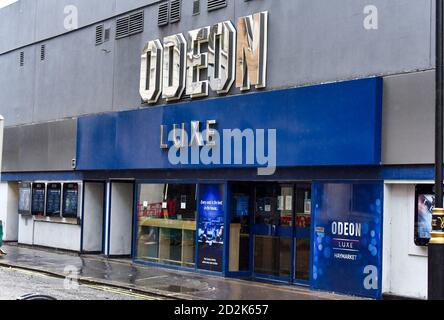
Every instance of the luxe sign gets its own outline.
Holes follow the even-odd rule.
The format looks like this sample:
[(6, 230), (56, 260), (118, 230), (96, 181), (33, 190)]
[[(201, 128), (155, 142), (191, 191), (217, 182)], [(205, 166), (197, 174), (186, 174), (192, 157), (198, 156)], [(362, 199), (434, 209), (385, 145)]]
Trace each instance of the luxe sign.
[[(163, 46), (159, 39), (150, 41), (144, 47), (141, 57), (140, 94), (144, 102), (152, 104), (157, 103), (161, 95), (167, 101), (179, 100), (184, 92), (192, 98), (209, 96), (209, 88), (218, 94), (227, 94), (236, 79), (236, 86), (242, 91), (248, 91), (253, 84), (257, 89), (266, 87), (267, 36), (268, 30), (268, 12), (262, 12), (252, 15), (239, 18), (237, 22), (237, 31), (230, 20), (191, 31), (185, 36), (181, 33), (163, 38)], [(202, 47), (206, 43), (208, 47), (207, 52), (203, 52)], [(203, 79), (202, 74), (207, 72), (207, 79)]]

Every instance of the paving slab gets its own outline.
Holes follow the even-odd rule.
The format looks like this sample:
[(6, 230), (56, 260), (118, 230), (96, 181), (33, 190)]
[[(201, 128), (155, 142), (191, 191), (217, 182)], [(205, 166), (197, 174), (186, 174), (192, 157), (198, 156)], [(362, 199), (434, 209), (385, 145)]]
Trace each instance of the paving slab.
[(7, 244), (2, 247), (8, 254), (0, 259), (0, 266), (9, 266), (43, 272), (58, 277), (65, 277), (74, 271), (78, 273), (78, 281), (108, 285), (161, 296), (172, 299), (195, 300), (350, 300), (358, 298), (331, 293), (312, 291), (307, 288), (282, 284), (266, 283), (235, 279), (190, 272), (137, 264), (128, 259), (111, 259), (98, 255), (82, 255), (39, 248), (31, 248)]

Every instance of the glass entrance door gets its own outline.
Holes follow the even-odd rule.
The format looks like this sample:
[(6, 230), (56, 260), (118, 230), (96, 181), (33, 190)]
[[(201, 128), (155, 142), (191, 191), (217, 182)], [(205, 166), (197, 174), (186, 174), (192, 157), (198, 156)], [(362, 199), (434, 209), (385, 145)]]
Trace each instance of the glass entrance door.
[(277, 280), (290, 281), (291, 277), (291, 263), (293, 215), (293, 186), (289, 185), (268, 184), (260, 185), (255, 188), (255, 203), (253, 233), (254, 248), (253, 267), (254, 276), (260, 278), (273, 278)]
[(310, 272), (311, 226), (311, 183), (300, 183), (290, 184), (268, 183), (255, 184), (249, 183), (232, 183), (231, 188), (231, 213), (229, 259), (229, 271), (239, 277), (257, 278), (274, 280), (300, 284), (308, 284)]
[(309, 284), (310, 269), (311, 227), (311, 184), (307, 183), (308, 184), (297, 184), (295, 187), (295, 221), (294, 244), (294, 282), (301, 284)]

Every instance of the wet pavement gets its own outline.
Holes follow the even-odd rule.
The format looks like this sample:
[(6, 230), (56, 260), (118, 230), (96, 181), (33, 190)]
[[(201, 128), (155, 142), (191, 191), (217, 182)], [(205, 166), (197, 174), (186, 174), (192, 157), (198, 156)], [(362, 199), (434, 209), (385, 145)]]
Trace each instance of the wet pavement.
[(27, 294), (43, 294), (54, 298), (58, 300), (138, 300), (142, 299), (147, 300), (153, 300), (148, 296), (144, 296), (132, 293), (128, 291), (114, 289), (100, 286), (84, 285), (74, 285), (71, 283), (67, 283), (64, 279), (56, 278), (38, 273), (24, 270), (2, 267), (0, 267), (0, 300), (15, 300)]
[(141, 292), (171, 298), (192, 300), (332, 300), (355, 299), (352, 297), (323, 292), (311, 291), (305, 288), (294, 286), (255, 282), (251, 281), (211, 276), (190, 272), (172, 270), (158, 267), (135, 264), (130, 260), (114, 259), (108, 259), (101, 256), (83, 255), (10, 245), (6, 245), (2, 248), (9, 254), (7, 256), (0, 258), (0, 266), (13, 266), (43, 272), (60, 277), (72, 276), (78, 278), (80, 283), (91, 283), (107, 285), (130, 289)]

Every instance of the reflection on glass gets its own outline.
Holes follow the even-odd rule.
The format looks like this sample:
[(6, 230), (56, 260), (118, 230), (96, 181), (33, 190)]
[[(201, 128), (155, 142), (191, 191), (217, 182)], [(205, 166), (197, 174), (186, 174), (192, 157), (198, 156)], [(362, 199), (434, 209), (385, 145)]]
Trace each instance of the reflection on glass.
[(250, 215), (252, 200), (254, 196), (253, 188), (248, 184), (236, 184), (231, 187), (232, 196), (231, 197), (231, 213), (230, 236), (230, 246), (229, 269), (231, 272), (246, 271), (250, 271)]
[(295, 256), (295, 278), (298, 280), (304, 280), (309, 281), (310, 259), (310, 239), (296, 239), (295, 242), (296, 253)]
[(254, 273), (259, 274), (281, 277), (286, 277), (290, 276), (291, 244), (291, 239), (289, 238), (263, 236), (255, 236), (254, 253)]
[(139, 192), (137, 213), (138, 235), (137, 258), (144, 260), (190, 267), (194, 267), (195, 259), (196, 201), (196, 185), (162, 184), (143, 184), (139, 186)]
[(309, 228), (311, 224), (311, 184), (302, 184), (296, 186), (296, 227), (301, 228)]
[(274, 185), (270, 184), (271, 185), (264, 185), (256, 187), (256, 203), (255, 220), (255, 224), (260, 224), (279, 225), (280, 220), (279, 216), (276, 211), (277, 207), (276, 198), (274, 192)]
[(295, 206), (296, 212), (296, 227), (297, 233), (305, 232), (306, 236), (302, 239), (299, 235), (295, 242), (295, 276), (296, 280), (309, 281), (310, 265), (310, 241), (309, 232), (311, 224), (311, 184), (298, 184), (295, 190), (296, 202)]
[(280, 217), (280, 224), (283, 226), (292, 226), (293, 210), (293, 187), (289, 186), (281, 186), (277, 189), (279, 190), (277, 202), (278, 203), (277, 208), (278, 213)]

